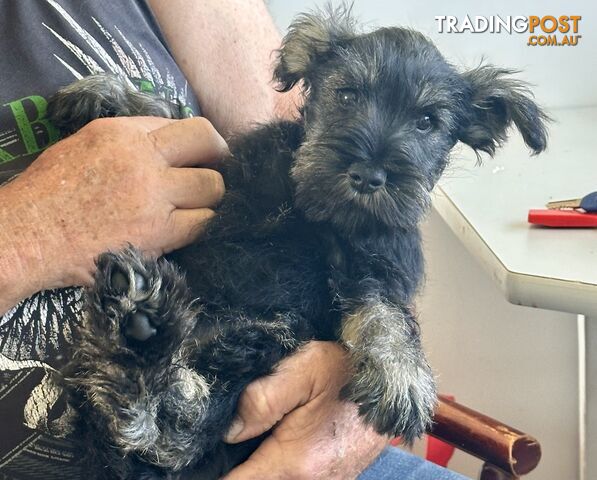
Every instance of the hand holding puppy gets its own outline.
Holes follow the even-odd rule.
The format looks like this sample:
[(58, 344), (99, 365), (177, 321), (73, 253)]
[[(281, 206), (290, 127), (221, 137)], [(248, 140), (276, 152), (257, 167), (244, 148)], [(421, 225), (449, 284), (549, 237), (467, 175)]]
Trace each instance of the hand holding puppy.
[(340, 389), (349, 379), (350, 372), (346, 370), (347, 355), (343, 348), (335, 342), (321, 342), (313, 341), (294, 355), (283, 360), (273, 375), (256, 380), (247, 387), (239, 402), (236, 421), (228, 433), (226, 440), (231, 443), (237, 443), (257, 436), (274, 427), (270, 435), (247, 461), (232, 471), (224, 480), (246, 480), (267, 478), (344, 480), (354, 478), (367, 467), (388, 443), (388, 438), (378, 434), (358, 416), (356, 404), (339, 400)]
[(0, 222), (3, 228), (0, 238), (4, 247), (0, 252), (0, 313), (27, 296), (43, 289), (86, 284), (90, 283), (95, 257), (101, 252), (118, 249), (130, 243), (149, 253), (157, 256), (190, 243), (200, 232), (202, 224), (214, 214), (211, 208), (218, 202), (225, 190), (220, 173), (208, 168), (188, 168), (192, 166), (213, 166), (227, 151), (226, 143), (206, 119), (196, 118), (179, 121), (152, 117), (140, 118), (113, 118), (94, 121), (77, 133), (46, 150), (27, 170), (0, 190)]

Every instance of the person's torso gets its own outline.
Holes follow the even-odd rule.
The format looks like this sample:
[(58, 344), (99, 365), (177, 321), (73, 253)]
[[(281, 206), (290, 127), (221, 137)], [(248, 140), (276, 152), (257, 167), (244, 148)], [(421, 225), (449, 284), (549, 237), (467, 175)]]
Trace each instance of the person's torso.
[(191, 90), (168, 50), (157, 25), (146, 3), (140, 0), (122, 2), (114, 0), (0, 0), (0, 42), (3, 52), (0, 56), (0, 69), (3, 78), (0, 87), (0, 183), (21, 171), (50, 144), (58, 140), (57, 132), (44, 118), (47, 99), (60, 88), (90, 74), (106, 72), (127, 76), (139, 90), (150, 91), (186, 106), (191, 114), (199, 114), (198, 106)]

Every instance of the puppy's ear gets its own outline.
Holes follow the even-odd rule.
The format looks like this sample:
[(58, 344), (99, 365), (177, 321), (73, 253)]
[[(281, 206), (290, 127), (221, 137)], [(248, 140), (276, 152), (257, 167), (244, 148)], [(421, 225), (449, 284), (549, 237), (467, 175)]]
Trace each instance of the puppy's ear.
[(274, 71), (274, 80), (278, 82), (278, 91), (288, 91), (298, 82), (302, 79), (308, 84), (309, 74), (315, 64), (331, 52), (335, 45), (342, 41), (354, 36), (355, 32), (354, 22), (351, 16), (351, 7), (346, 5), (335, 8), (328, 6), (325, 11), (317, 11), (313, 13), (299, 15), (291, 24), (287, 33), (282, 42), (282, 46), (278, 53), (277, 65)]
[(508, 128), (513, 124), (518, 128), (527, 146), (537, 155), (546, 148), (547, 140), (547, 133), (546, 124), (550, 119), (534, 101), (532, 94), (525, 83), (513, 78), (515, 71), (484, 65), (462, 74), (470, 94), (468, 108), (468, 121), (464, 121), (464, 127), (459, 136), (460, 140), (470, 146), (476, 151), (483, 151), (493, 156), (496, 149), (506, 140)]

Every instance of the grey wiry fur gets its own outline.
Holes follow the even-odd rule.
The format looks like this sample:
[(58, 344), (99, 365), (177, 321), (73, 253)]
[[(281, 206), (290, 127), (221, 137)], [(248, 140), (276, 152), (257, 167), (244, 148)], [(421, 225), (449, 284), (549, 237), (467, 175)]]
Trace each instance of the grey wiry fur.
[(424, 430), (430, 423), (436, 399), (435, 382), (430, 368), (421, 349), (418, 324), (409, 312), (399, 307), (390, 305), (378, 298), (372, 298), (345, 318), (340, 336), (350, 352), (353, 364), (359, 366), (356, 376), (343, 392), (344, 397), (357, 403), (360, 407), (360, 413), (380, 431), (395, 431), (403, 433), (403, 440), (410, 445), (416, 438), (413, 434)]
[(76, 132), (93, 118), (143, 115), (170, 118), (179, 118), (181, 114), (181, 106), (167, 102), (152, 94), (139, 92), (129, 86), (124, 79), (114, 76), (100, 74), (87, 77), (76, 83), (60, 90), (49, 104), (47, 113), (48, 117), (53, 119), (54, 125), (65, 135)]
[[(508, 70), (485, 66), (463, 73), (447, 63), (433, 44), (420, 33), (404, 28), (386, 28), (362, 34), (346, 7), (298, 17), (283, 42), (275, 72), (280, 91), (302, 83), (306, 97), (299, 122), (273, 121), (229, 142), (232, 155), (221, 164), (228, 191), (201, 240), (157, 263), (134, 250), (101, 256), (89, 304), (89, 318), (75, 343), (75, 355), (66, 373), (72, 406), (81, 413), (80, 429), (89, 458), (107, 478), (188, 478), (218, 478), (255, 449), (255, 443), (232, 447), (219, 440), (230, 425), (240, 393), (253, 379), (271, 373), (278, 362), (310, 339), (338, 340), (347, 348), (355, 374), (342, 391), (343, 398), (357, 403), (363, 419), (384, 434), (401, 435), (408, 443), (424, 432), (431, 422), (436, 396), (435, 382), (421, 347), (420, 331), (411, 306), (422, 279), (423, 265), (419, 225), (430, 203), (430, 193), (447, 165), (450, 151), (459, 139), (478, 151), (494, 154), (512, 124), (520, 130), (527, 145), (537, 154), (546, 147), (545, 117), (523, 84), (512, 79)], [(92, 77), (63, 90), (50, 103), (51, 118), (66, 133), (103, 114), (171, 114), (173, 110), (149, 96), (134, 93), (117, 77)]]
[(517, 72), (513, 70), (483, 65), (464, 73), (464, 78), (474, 87), (473, 94), (473, 120), (463, 134), (463, 140), (474, 148), (493, 155), (496, 149), (506, 140), (507, 127), (512, 121), (521, 133), (526, 144), (536, 152), (542, 151), (546, 144), (547, 134), (546, 123), (550, 118), (533, 102), (531, 93), (526, 83), (511, 77)]
[[(71, 402), (80, 404), (80, 422), (99, 423), (90, 442), (107, 442), (107, 450), (97, 454), (100, 458), (133, 454), (144, 458), (148, 463), (179, 470), (193, 461), (198, 454), (190, 433), (200, 425), (206, 412), (209, 393), (208, 381), (187, 366), (188, 360), (186, 337), (194, 326), (198, 309), (189, 304), (181, 275), (170, 265), (164, 262), (145, 262), (128, 249), (118, 254), (106, 254), (99, 260), (96, 281), (97, 288), (88, 299), (89, 306), (84, 326), (75, 336), (76, 348), (72, 363), (64, 372), (66, 385), (72, 396)], [(126, 335), (127, 325), (137, 313), (151, 318), (161, 342), (132, 342)], [(132, 468), (126, 464), (116, 472), (123, 477), (131, 476)], [(79, 395), (84, 395), (85, 401), (78, 400)], [(93, 412), (88, 417), (84, 412)]]

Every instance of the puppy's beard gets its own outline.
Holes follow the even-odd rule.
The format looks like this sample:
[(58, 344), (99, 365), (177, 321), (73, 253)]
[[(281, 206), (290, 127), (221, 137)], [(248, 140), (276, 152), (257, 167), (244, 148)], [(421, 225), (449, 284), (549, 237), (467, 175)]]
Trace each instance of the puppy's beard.
[(338, 179), (338, 191), (345, 200), (348, 208), (356, 216), (363, 216), (362, 221), (377, 222), (390, 227), (395, 226), (400, 213), (397, 204), (390, 191), (385, 186), (374, 192), (366, 193), (357, 192), (351, 184), (347, 174), (341, 174)]
[(317, 141), (306, 141), (298, 151), (291, 175), (295, 185), (295, 205), (305, 216), (308, 220), (315, 222), (328, 222), (346, 234), (373, 232), (383, 229), (411, 229), (417, 226), (429, 204), (429, 194), (425, 177), (414, 167), (405, 165), (401, 174), (395, 179), (389, 178), (384, 186), (377, 191), (367, 194), (357, 192), (352, 186), (345, 168), (346, 162), (340, 158), (338, 152)]
[(385, 186), (375, 192), (366, 194), (358, 192), (351, 186), (347, 174), (338, 174), (333, 177), (333, 181), (324, 181), (320, 178), (313, 182), (298, 182), (296, 189), (296, 205), (305, 215), (308, 220), (316, 222), (328, 222), (347, 234), (374, 232), (380, 229), (393, 229), (397, 228), (410, 229), (417, 225), (429, 202), (426, 190), (420, 185), (409, 187), (409, 191), (405, 191), (393, 185)]

